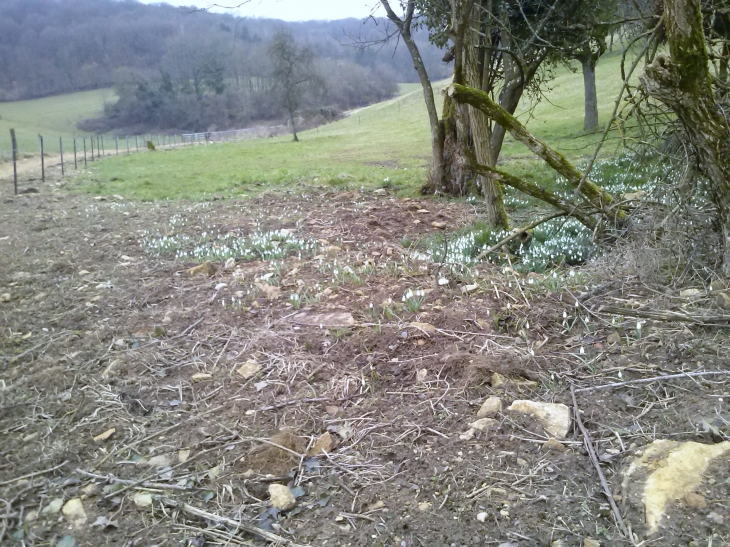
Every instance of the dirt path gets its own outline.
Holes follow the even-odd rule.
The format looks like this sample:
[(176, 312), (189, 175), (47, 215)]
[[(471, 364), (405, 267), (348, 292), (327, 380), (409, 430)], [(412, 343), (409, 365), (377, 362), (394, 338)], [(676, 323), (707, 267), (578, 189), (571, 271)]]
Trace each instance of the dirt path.
[[(572, 404), (567, 385), (583, 387), (679, 371), (700, 360), (706, 369), (727, 369), (726, 339), (701, 336), (701, 332), (645, 325), (648, 335), (611, 348), (606, 339), (617, 329), (629, 338), (635, 324), (585, 323), (569, 296), (551, 277), (531, 276), (517, 289), (514, 275), (484, 266), (477, 273), (414, 261), (400, 243), (438, 234), (442, 222), (451, 230), (472, 221), (472, 209), (459, 204), (352, 192), (205, 203), (146, 203), (64, 194), (49, 182), (38, 195), (0, 198), (0, 496), (0, 530), (10, 545), (51, 545), (68, 535), (79, 545), (263, 545), (260, 538), (213, 523), (219, 517), (245, 522), (300, 545), (375, 546), (589, 545), (587, 537), (608, 545), (624, 545), (578, 431), (571, 428), (567, 438), (551, 445), (540, 421), (502, 410), (475, 429), (469, 427), (486, 397), (500, 397), (505, 407), (518, 398)], [(634, 452), (656, 438), (701, 439), (690, 424), (714, 415), (717, 398), (728, 391), (721, 379), (663, 385), (580, 394), (578, 400), (612, 488), (620, 492), (620, 467)], [(727, 536), (727, 527), (707, 518), (710, 511), (727, 515), (726, 461), (712, 470), (714, 485), (704, 484), (707, 508), (693, 510), (677, 502), (659, 545), (681, 545), (717, 534), (716, 546)], [(290, 246), (286, 258), (216, 263), (210, 275), (191, 276), (186, 270), (196, 263), (174, 253), (221, 252), (225, 245), (246, 240), (267, 258)], [(270, 484), (288, 485), (297, 497), (295, 510), (280, 512), (269, 503)], [(641, 286), (615, 286), (581, 301), (596, 310), (602, 297), (637, 299)], [(623, 514), (640, 538), (644, 528), (642, 510), (626, 499)], [(416, 292), (408, 310), (401, 299), (410, 289)], [(587, 280), (564, 286), (579, 295)], [(272, 240), (263, 236), (282, 229)]]

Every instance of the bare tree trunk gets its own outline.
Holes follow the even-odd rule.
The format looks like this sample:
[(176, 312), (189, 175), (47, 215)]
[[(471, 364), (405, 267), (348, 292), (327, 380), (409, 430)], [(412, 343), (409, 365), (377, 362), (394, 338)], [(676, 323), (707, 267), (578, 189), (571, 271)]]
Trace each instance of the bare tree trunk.
[(592, 56), (588, 56), (581, 59), (584, 84), (584, 104), (585, 108), (584, 121), (584, 131), (590, 131), (596, 129), (599, 123), (598, 114), (598, 105), (596, 85), (595, 70), (596, 64)]
[(432, 152), (432, 180), (430, 185), (437, 189), (443, 186), (444, 168), (444, 138), (440, 124), (432, 85), (419, 50), (412, 36), (412, 27), (415, 8), (415, 0), (407, 0), (405, 17), (401, 19), (392, 9), (388, 0), (380, 0), (386, 12), (388, 19), (395, 24), (409, 52), (422, 87), (430, 124)]
[(723, 274), (730, 278), (730, 164), (726, 161), (730, 154), (729, 134), (727, 122), (720, 109), (716, 107), (708, 52), (704, 34), (700, 0), (664, 0), (664, 19), (670, 56), (658, 55), (642, 76), (641, 81), (648, 94), (668, 106), (677, 116), (685, 129), (688, 142), (697, 157), (699, 171), (710, 180), (712, 199), (717, 209), (717, 227), (723, 239)]
[(299, 139), (296, 130), (294, 111), (290, 111), (289, 114), (289, 123), (290, 123), (293, 136), (293, 141), (295, 142), (299, 142)]

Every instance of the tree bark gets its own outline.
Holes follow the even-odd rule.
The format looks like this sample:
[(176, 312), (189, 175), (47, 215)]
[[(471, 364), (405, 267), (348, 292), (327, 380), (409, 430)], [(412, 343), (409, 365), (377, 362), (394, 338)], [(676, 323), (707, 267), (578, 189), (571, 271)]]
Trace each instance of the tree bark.
[(584, 86), (584, 104), (585, 108), (584, 121), (584, 131), (591, 131), (597, 128), (599, 124), (598, 104), (595, 73), (596, 63), (592, 55), (581, 58)]
[(293, 141), (295, 142), (299, 142), (298, 136), (296, 130), (295, 120), (294, 113), (293, 111), (290, 111), (289, 116), (289, 123), (290, 123), (293, 136)]
[(730, 278), (730, 164), (726, 161), (730, 154), (730, 149), (728, 125), (721, 109), (716, 107), (709, 57), (704, 33), (700, 0), (664, 0), (664, 19), (670, 56), (658, 55), (652, 64), (648, 66), (641, 78), (641, 82), (648, 94), (666, 105), (677, 115), (685, 130), (688, 142), (698, 162), (698, 170), (710, 180), (712, 200), (717, 210), (717, 227), (723, 242), (723, 274)]
[(412, 26), (415, 9), (415, 0), (407, 0), (405, 17), (401, 19), (392, 9), (388, 0), (380, 0), (386, 12), (388, 19), (395, 24), (408, 50), (421, 84), (428, 114), (431, 133), (432, 157), (432, 187), (439, 188), (443, 186), (444, 170), (444, 139), (440, 129), (439, 119), (432, 85), (419, 50), (412, 36)]
[[(481, 11), (481, 7), (478, 3), (472, 6), (472, 11), (464, 43), (464, 68), (466, 83), (469, 87), (481, 88), (482, 82), (482, 77), (479, 70)], [(503, 190), (500, 183), (495, 179), (479, 175), (478, 180), (484, 199), (485, 209), (484, 213), (485, 221), (492, 226), (508, 230), (509, 223), (503, 200)], [(468, 106), (469, 123), (475, 155), (478, 163), (489, 166), (495, 166), (490, 147), (490, 121), (487, 115), (476, 108)]]

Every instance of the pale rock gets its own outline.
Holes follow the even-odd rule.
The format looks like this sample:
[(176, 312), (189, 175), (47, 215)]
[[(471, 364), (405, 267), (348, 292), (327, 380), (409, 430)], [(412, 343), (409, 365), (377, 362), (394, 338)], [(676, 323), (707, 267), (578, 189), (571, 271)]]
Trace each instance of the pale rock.
[(704, 291), (703, 291), (699, 289), (691, 288), (692, 289), (687, 289), (680, 291), (680, 297), (687, 298), (692, 298), (700, 296), (704, 294)]
[(499, 424), (499, 421), (489, 418), (482, 418), (472, 423), (468, 424), (470, 428), (476, 430), (481, 431), (485, 431)]
[(619, 333), (615, 332), (612, 332), (607, 338), (607, 343), (610, 345), (619, 345), (621, 342), (621, 337)]
[(357, 323), (351, 313), (347, 312), (313, 313), (301, 312), (292, 317), (292, 322), (302, 325), (322, 327), (325, 328), (341, 328), (354, 326)]
[(445, 229), (446, 227), (446, 223), (442, 222), (435, 221), (431, 223), (431, 226), (438, 229)]
[(6, 303), (11, 301), (11, 294), (9, 293), (4, 293), (0, 295), (0, 302)]
[(484, 523), (486, 520), (488, 516), (488, 513), (484, 512), (479, 512), (476, 517), (478, 521)]
[(432, 507), (432, 503), (428, 502), (422, 502), (418, 504), (418, 507), (419, 511), (424, 512), (430, 511)]
[[(499, 388), (507, 385), (511, 385), (519, 388), (524, 387), (533, 390), (537, 388), (537, 382), (529, 380), (516, 379), (508, 378), (494, 371), (491, 378), (491, 386), (494, 388)], [(522, 339), (518, 339), (523, 343)]]
[(237, 372), (246, 380), (250, 379), (258, 373), (262, 369), (261, 365), (249, 360), (240, 367), (238, 368)]
[(583, 542), (582, 547), (601, 547), (601, 545), (599, 541), (595, 539), (588, 537), (584, 538)]
[(75, 527), (81, 526), (87, 522), (87, 514), (81, 500), (78, 498), (73, 498), (64, 504), (62, 508), (62, 513), (71, 523)]
[(540, 422), (544, 429), (550, 434), (558, 439), (564, 439), (567, 435), (571, 425), (571, 415), (570, 410), (565, 404), (547, 403), (525, 400), (517, 400), (506, 410), (517, 413), (530, 415)]
[(493, 417), (497, 415), (502, 412), (503, 406), (502, 400), (498, 397), (488, 397), (484, 402), (477, 413), (477, 418), (486, 418)]
[(179, 463), (185, 463), (188, 459), (190, 455), (191, 451), (190, 449), (183, 449), (178, 451), (178, 459)]
[(166, 467), (172, 464), (169, 456), (165, 455), (159, 455), (153, 457), (148, 460), (139, 462), (142, 464), (152, 467)]
[(423, 383), (427, 377), (428, 375), (428, 370), (424, 368), (419, 370), (418, 369), (416, 376), (417, 383)]
[(433, 324), (418, 322), (413, 322), (409, 324), (409, 327), (414, 328), (425, 333), (429, 335), (436, 333), (436, 328)]
[(197, 373), (191, 376), (191, 380), (194, 382), (200, 382), (212, 379), (212, 375), (207, 373)]
[(296, 499), (290, 489), (286, 486), (278, 484), (271, 484), (268, 489), (272, 506), (281, 511), (288, 511), (295, 507), (296, 503)]
[[(705, 444), (694, 442), (683, 442), (664, 440), (656, 440), (645, 448), (642, 453), (633, 460), (623, 474), (622, 488), (624, 495), (643, 503), (648, 536), (657, 532), (664, 516), (668, 505), (672, 502), (684, 498), (698, 488), (702, 481), (702, 476), (712, 461), (730, 452), (730, 442), (726, 441), (718, 444)], [(645, 481), (640, 479), (646, 475)]]
[(713, 280), (710, 286), (710, 290), (714, 292), (724, 291), (724, 290), (728, 289), (728, 287), (723, 281), (719, 280)]
[(707, 519), (715, 523), (715, 524), (722, 525), (724, 524), (724, 517), (720, 514), (713, 512), (712, 512), (708, 514)]
[(133, 501), (137, 507), (143, 508), (145, 507), (149, 507), (152, 505), (153, 501), (151, 494), (144, 492), (137, 492), (133, 497)]
[(53, 515), (57, 514), (61, 510), (63, 506), (64, 500), (63, 498), (53, 498), (43, 509), (41, 514), (49, 514)]
[(472, 428), (471, 428), (464, 433), (459, 435), (459, 439), (463, 441), (468, 441), (474, 438), (474, 436), (476, 432), (476, 430)]

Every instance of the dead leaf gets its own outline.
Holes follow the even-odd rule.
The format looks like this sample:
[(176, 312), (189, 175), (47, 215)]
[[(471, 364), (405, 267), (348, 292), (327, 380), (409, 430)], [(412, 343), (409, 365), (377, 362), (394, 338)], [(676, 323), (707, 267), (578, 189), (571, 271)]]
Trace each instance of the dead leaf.
[(272, 300), (276, 300), (280, 298), (282, 294), (280, 287), (273, 286), (265, 283), (257, 283), (256, 285), (265, 295), (267, 299)]
[(185, 463), (188, 459), (190, 455), (191, 450), (189, 449), (183, 449), (178, 452), (178, 459), (179, 463)]
[(104, 516), (98, 516), (94, 523), (92, 523), (91, 527), (98, 527), (104, 529), (110, 527), (118, 528), (119, 525), (117, 521), (113, 521)]

